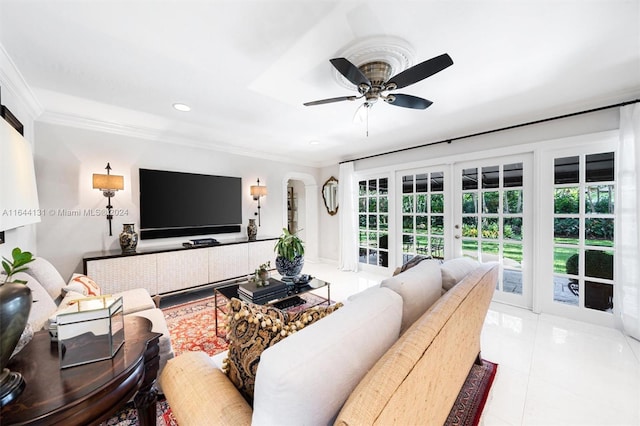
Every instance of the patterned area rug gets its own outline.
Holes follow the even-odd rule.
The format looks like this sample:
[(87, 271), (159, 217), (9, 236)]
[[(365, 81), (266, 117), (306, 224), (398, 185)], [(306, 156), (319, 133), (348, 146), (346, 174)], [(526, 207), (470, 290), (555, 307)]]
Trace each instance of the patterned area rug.
[(479, 424), (480, 418), (496, 373), (498, 365), (482, 359), (482, 365), (478, 365), (474, 364), (464, 383), (463, 387), (460, 392), (445, 423), (446, 426), (475, 426)]

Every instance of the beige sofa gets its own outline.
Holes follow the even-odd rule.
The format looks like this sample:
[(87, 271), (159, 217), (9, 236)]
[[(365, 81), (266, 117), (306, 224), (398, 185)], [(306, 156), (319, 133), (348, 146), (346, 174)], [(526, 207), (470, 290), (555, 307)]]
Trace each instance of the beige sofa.
[[(85, 297), (84, 295), (74, 292), (67, 292), (68, 284), (53, 265), (45, 258), (37, 257), (33, 262), (29, 263), (26, 271), (14, 275), (15, 279), (26, 281), (28, 286), (32, 291), (33, 303), (28, 319), (28, 325), (34, 332), (50, 328), (50, 323), (55, 322), (57, 313), (65, 311), (72, 300)], [(167, 361), (174, 356), (169, 333), (164, 316), (161, 310), (157, 308), (147, 290), (141, 288), (127, 291), (113, 295), (123, 297), (123, 315), (134, 315), (148, 318), (152, 323), (152, 332), (163, 333), (159, 343), (160, 355), (160, 373), (164, 367)]]
[[(262, 354), (256, 375), (253, 406), (249, 405), (212, 359), (200, 352), (185, 353), (169, 361), (160, 379), (166, 397), (180, 425), (313, 424), (363, 425), (443, 424), (472, 365), (479, 358), (481, 330), (497, 280), (498, 264), (480, 264), (467, 260), (455, 260), (441, 265), (435, 261), (424, 261), (396, 276), (383, 281), (379, 287), (371, 288), (349, 298), (341, 309), (266, 349)], [(462, 275), (462, 281), (454, 283)]]

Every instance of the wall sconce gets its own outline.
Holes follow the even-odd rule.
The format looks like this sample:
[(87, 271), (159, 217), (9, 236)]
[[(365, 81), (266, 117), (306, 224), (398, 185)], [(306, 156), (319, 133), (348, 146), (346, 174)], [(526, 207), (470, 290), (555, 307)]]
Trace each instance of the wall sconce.
[(257, 185), (252, 185), (250, 188), (250, 193), (254, 200), (258, 202), (258, 207), (257, 205), (258, 211), (254, 214), (258, 216), (258, 222), (259, 220), (258, 226), (260, 226), (260, 197), (267, 195), (267, 186), (260, 186), (260, 181), (258, 177), (257, 181)]
[(102, 191), (104, 196), (108, 198), (107, 211), (107, 219), (109, 223), (109, 236), (112, 236), (112, 221), (113, 217), (112, 212), (111, 197), (115, 197), (115, 192), (124, 189), (124, 180), (123, 176), (115, 175), (110, 175), (111, 166), (108, 162), (106, 168), (108, 174), (93, 174), (93, 188)]

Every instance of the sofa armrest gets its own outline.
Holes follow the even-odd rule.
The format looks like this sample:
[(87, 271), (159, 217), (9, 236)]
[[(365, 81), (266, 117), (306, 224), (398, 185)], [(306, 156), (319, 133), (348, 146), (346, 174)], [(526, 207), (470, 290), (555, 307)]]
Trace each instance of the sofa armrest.
[(213, 424), (218, 425), (251, 425), (252, 410), (249, 405), (225, 374), (217, 368), (208, 355), (203, 352), (187, 352), (169, 361), (161, 374), (160, 383), (168, 403), (180, 426)]

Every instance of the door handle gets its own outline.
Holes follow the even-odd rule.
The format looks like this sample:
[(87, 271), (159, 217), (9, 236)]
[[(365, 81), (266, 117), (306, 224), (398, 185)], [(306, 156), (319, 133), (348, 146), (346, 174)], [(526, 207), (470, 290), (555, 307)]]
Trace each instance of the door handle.
[(462, 237), (459, 235), (455, 235), (455, 237), (454, 235), (455, 239), (459, 239)]

